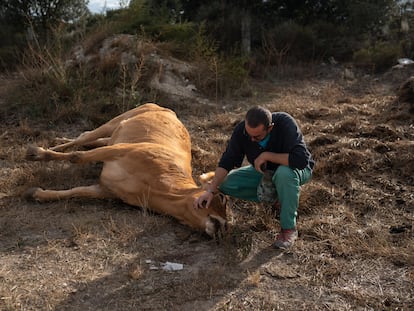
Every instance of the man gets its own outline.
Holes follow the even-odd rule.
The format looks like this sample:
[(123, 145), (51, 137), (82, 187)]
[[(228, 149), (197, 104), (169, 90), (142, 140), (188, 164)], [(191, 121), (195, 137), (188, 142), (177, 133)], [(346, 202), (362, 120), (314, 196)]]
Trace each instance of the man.
[[(294, 118), (288, 114), (283, 112), (271, 113), (268, 109), (257, 106), (250, 109), (247, 113), (244, 120), (235, 127), (226, 149), (221, 158), (215, 172), (215, 176), (208, 188), (194, 203), (194, 208), (208, 208), (214, 193), (219, 190), (227, 195), (241, 199), (259, 202), (264, 199), (269, 200), (269, 196), (263, 195), (263, 188), (269, 187), (265, 182), (265, 177), (270, 174), (270, 186), (274, 188), (273, 202), (276, 206), (280, 206), (280, 222), (281, 230), (276, 239), (273, 247), (286, 249), (292, 246), (298, 235), (296, 227), (297, 210), (299, 203), (300, 187), (311, 179), (314, 161), (306, 145), (302, 134)], [(251, 165), (240, 167), (245, 156)]]

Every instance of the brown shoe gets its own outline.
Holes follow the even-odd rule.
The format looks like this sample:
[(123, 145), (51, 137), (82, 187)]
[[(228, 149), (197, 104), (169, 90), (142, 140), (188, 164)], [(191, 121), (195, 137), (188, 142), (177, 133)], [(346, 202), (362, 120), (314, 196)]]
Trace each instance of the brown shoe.
[(291, 247), (294, 243), (298, 236), (298, 231), (295, 229), (282, 229), (280, 233), (278, 235), (274, 244), (272, 245), (276, 248), (283, 249), (287, 249)]

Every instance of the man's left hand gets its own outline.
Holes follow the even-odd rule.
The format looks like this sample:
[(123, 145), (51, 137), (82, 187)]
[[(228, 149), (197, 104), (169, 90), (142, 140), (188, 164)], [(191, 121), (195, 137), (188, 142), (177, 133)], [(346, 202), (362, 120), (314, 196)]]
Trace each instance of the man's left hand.
[(254, 162), (254, 166), (257, 171), (261, 173), (264, 173), (264, 169), (265, 171), (267, 161), (266, 156), (266, 152), (263, 152), (256, 158)]

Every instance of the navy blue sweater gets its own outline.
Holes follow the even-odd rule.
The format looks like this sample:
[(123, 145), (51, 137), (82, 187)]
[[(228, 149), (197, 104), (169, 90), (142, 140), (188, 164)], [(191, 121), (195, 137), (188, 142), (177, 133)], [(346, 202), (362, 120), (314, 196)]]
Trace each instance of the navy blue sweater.
[[(272, 119), (274, 126), (270, 134), (270, 139), (265, 148), (261, 147), (258, 142), (253, 142), (245, 131), (245, 121), (241, 121), (235, 128), (229, 141), (227, 147), (220, 160), (218, 166), (223, 168), (229, 171), (234, 168), (241, 166), (245, 156), (250, 164), (254, 165), (254, 161), (262, 152), (267, 151), (275, 153), (289, 153), (289, 166), (294, 169), (303, 169), (307, 167), (313, 169), (314, 161), (306, 145), (302, 134), (294, 118), (288, 114), (283, 112), (272, 113)], [(275, 171), (279, 164), (268, 162), (267, 169)]]

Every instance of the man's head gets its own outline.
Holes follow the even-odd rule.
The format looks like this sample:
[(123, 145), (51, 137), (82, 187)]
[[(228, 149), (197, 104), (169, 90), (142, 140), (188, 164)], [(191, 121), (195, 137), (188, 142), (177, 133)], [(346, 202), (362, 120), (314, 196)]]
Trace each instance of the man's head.
[(256, 106), (248, 110), (246, 114), (245, 121), (245, 131), (252, 141), (260, 141), (264, 139), (273, 128), (272, 118), (272, 114), (269, 110), (265, 108), (260, 106)]

